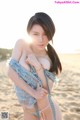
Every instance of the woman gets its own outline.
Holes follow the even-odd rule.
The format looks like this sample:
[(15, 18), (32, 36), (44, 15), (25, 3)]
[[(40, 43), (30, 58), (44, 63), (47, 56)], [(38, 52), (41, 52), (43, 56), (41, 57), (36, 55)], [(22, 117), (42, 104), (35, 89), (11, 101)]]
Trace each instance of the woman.
[[(54, 82), (48, 78), (47, 80), (46, 76), (51, 74), (55, 75), (52, 77), (55, 78), (54, 76), (56, 76), (61, 72), (62, 68), (60, 61), (57, 54), (54, 49), (49, 43), (50, 39), (51, 41), (53, 37), (55, 32), (55, 28), (54, 24), (52, 20), (47, 14), (42, 12), (39, 12), (30, 18), (30, 19), (27, 26), (27, 31), (30, 37), (32, 42), (30, 43), (28, 43), (24, 40), (18, 40), (13, 50), (11, 61), (9, 69), (8, 74), (11, 79), (15, 84), (16, 88), (16, 92), (19, 99), (19, 101), (23, 109), (24, 113), (24, 120), (39, 120), (37, 119), (44, 120), (61, 120), (61, 113), (58, 105), (54, 98), (53, 98), (51, 102), (50, 93), (51, 92), (53, 85), (54, 87)], [(37, 87), (33, 86), (33, 82), (31, 81), (32, 77), (33, 77), (35, 81), (36, 78), (37, 83)], [(23, 97), (19, 93), (20, 90), (22, 90), (25, 92)], [(27, 77), (26, 80), (25, 78), (26, 75), (23, 75), (24, 73), (27, 69), (27, 73)], [(24, 97), (25, 101), (26, 102), (21, 102), (20, 99), (21, 97), (21, 101)], [(15, 70), (15, 67), (18, 68), (18, 67), (20, 68)], [(34, 72), (31, 71), (33, 67), (34, 71)], [(24, 81), (24, 78), (27, 82)], [(27, 97), (25, 97), (25, 93)], [(22, 75), (20, 78), (21, 73)], [(14, 65), (18, 64), (17, 65), (17, 66)], [(22, 71), (19, 70), (23, 69), (22, 70)], [(30, 98), (29, 99), (29, 100), (26, 99)], [(30, 75), (30, 78), (28, 78), (29, 77)], [(32, 82), (32, 83), (28, 83), (31, 82)], [(32, 102), (33, 104), (30, 103)], [(39, 117), (40, 114), (40, 119)], [(47, 81), (48, 79), (48, 83)], [(30, 85), (32, 84), (32, 86)], [(35, 74), (34, 73), (35, 71)], [(33, 76), (32, 75), (33, 73)], [(35, 76), (35, 79), (34, 77)]]

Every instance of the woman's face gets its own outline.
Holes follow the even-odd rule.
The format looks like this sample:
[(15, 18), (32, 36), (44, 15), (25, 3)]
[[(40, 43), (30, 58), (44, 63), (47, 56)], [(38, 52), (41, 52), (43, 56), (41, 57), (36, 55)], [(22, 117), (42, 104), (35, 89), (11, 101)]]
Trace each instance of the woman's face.
[(47, 45), (49, 41), (47, 35), (46, 35), (44, 30), (40, 25), (37, 24), (33, 25), (33, 26), (30, 31), (29, 35), (30, 35), (32, 41), (32, 45), (37, 49), (42, 50), (44, 50)]

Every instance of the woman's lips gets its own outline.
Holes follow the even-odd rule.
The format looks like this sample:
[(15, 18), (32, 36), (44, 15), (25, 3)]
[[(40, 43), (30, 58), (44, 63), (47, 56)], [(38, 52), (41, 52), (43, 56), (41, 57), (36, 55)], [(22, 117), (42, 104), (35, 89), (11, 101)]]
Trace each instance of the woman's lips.
[(45, 44), (41, 44), (37, 46), (43, 47), (44, 45)]

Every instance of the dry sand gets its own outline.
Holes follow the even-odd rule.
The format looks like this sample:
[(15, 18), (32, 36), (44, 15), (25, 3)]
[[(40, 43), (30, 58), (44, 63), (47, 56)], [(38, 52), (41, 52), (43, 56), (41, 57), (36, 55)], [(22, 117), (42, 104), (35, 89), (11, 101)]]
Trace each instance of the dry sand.
[[(59, 75), (60, 80), (59, 84), (53, 90), (53, 94), (54, 98), (58, 101), (60, 108), (62, 112), (62, 116), (63, 120), (80, 120), (80, 54), (59, 54), (59, 56), (61, 60), (63, 68), (63, 70), (60, 76)], [(4, 62), (0, 62), (0, 112), (1, 114), (4, 110), (5, 111), (9, 112), (10, 116), (10, 120), (23, 120), (23, 111), (17, 99), (14, 89), (12, 81), (7, 77), (7, 70), (6, 61), (2, 61)], [(0, 119), (1, 120), (1, 117)]]

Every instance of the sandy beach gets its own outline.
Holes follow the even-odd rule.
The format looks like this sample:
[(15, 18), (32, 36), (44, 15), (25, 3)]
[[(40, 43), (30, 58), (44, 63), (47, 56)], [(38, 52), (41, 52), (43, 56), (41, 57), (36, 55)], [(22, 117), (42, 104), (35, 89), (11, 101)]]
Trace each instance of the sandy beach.
[[(63, 70), (59, 77), (60, 80), (58, 85), (53, 88), (53, 97), (58, 101), (60, 108), (62, 112), (62, 120), (80, 120), (80, 54), (59, 54), (60, 59), (61, 59)], [(7, 69), (8, 69), (7, 65), (7, 61), (3, 61), (1, 62), (0, 63), (0, 113), (6, 111), (4, 112), (9, 112), (9, 120), (23, 120), (23, 111), (18, 101), (14, 90), (14, 86), (11, 80), (8, 78), (7, 73)], [(1, 120), (3, 120), (1, 117), (0, 115), (0, 119)]]

